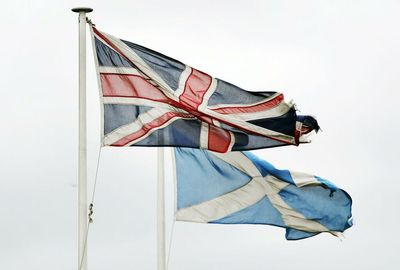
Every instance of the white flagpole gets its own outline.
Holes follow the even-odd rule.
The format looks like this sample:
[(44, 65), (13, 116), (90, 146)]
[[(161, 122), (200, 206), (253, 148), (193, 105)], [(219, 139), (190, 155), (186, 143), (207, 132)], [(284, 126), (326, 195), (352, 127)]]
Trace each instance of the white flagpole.
[(158, 162), (157, 179), (158, 177), (157, 186), (157, 270), (166, 270), (166, 260), (165, 239), (165, 191), (164, 186), (165, 182), (164, 177), (164, 150), (162, 147), (158, 147)]
[(86, 135), (86, 13), (90, 13), (93, 9), (85, 7), (78, 7), (71, 10), (74, 12), (79, 13), (79, 138), (78, 169), (78, 270), (87, 270), (87, 256), (86, 239), (88, 218), (87, 207), (87, 158)]

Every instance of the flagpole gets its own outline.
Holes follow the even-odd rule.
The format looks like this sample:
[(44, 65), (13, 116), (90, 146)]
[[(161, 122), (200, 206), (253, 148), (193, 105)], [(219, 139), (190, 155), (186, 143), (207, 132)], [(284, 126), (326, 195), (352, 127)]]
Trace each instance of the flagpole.
[(157, 270), (166, 270), (166, 260), (165, 239), (165, 191), (164, 184), (165, 186), (164, 171), (164, 148), (158, 146), (158, 153), (157, 188)]
[(78, 169), (78, 270), (87, 270), (87, 256), (86, 238), (88, 217), (87, 212), (87, 158), (86, 135), (86, 13), (90, 13), (94, 9), (86, 7), (78, 7), (71, 10), (74, 12), (79, 13), (79, 124)]

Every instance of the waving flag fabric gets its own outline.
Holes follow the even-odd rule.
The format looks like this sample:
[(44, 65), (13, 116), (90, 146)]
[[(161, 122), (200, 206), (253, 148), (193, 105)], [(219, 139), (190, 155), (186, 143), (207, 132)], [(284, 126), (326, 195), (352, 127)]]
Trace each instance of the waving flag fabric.
[(100, 31), (93, 26), (91, 27), (95, 53), (95, 58), (101, 91), (102, 113), (102, 146), (177, 146), (206, 149), (222, 152), (289, 145), (298, 145), (302, 140), (304, 135), (319, 128), (315, 119), (309, 116), (297, 116), (294, 104), (285, 102), (281, 93), (273, 92), (250, 92), (191, 67), (169, 57), (136, 44), (122, 40)]
[(176, 177), (177, 185), (176, 220), (203, 223), (234, 224), (267, 224), (286, 228), (286, 238), (291, 241), (310, 237), (322, 232), (326, 232), (336, 235), (352, 226), (352, 216), (351, 211), (352, 201), (349, 195), (326, 180), (316, 176), (285, 170), (278, 170), (269, 163), (248, 152), (217, 153), (199, 149), (175, 148)]

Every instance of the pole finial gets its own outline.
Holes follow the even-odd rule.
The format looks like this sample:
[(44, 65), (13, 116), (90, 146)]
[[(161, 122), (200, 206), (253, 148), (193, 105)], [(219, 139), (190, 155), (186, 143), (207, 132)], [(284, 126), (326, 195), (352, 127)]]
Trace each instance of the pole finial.
[(72, 8), (71, 11), (78, 13), (82, 12), (89, 13), (93, 11), (93, 9), (89, 7), (74, 7), (76, 8)]

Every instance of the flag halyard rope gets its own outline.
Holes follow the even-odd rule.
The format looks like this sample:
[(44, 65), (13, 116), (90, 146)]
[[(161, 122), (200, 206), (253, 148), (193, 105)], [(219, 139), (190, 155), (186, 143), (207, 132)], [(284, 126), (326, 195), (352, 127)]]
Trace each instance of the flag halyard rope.
[(169, 241), (168, 255), (167, 256), (166, 269), (168, 270), (169, 266), (171, 251), (173, 239), (175, 225), (176, 219), (175, 215), (174, 217), (171, 229)]
[(88, 236), (89, 232), (90, 226), (93, 222), (93, 217), (94, 210), (93, 212), (95, 194), (97, 185), (98, 173), (100, 161), (102, 147), (99, 147), (97, 162), (95, 176), (92, 194), (91, 200), (91, 204), (90, 202), (89, 206), (88, 221), (86, 233), (85, 238), (84, 247), (82, 251), (81, 258), (79, 265), (79, 270), (81, 270), (83, 261), (86, 253)]

